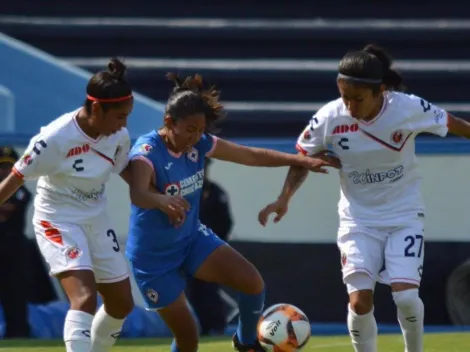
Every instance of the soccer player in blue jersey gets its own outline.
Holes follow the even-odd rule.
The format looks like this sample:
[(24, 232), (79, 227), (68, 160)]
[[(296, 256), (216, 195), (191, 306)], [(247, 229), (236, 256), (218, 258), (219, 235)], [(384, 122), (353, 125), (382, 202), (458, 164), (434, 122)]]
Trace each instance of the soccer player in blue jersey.
[(297, 165), (315, 172), (326, 172), (324, 166), (339, 166), (337, 159), (326, 156), (311, 158), (264, 149), (241, 146), (207, 134), (223, 115), (223, 107), (219, 100), (219, 92), (215, 88), (205, 89), (201, 76), (188, 77), (183, 81), (171, 73), (169, 77), (176, 85), (167, 103), (163, 127), (139, 138), (130, 152), (132, 179), (130, 189), (132, 204), (129, 237), (126, 251), (137, 283), (144, 297), (148, 309), (157, 311), (172, 331), (175, 337), (171, 352), (195, 352), (198, 348), (198, 336), (197, 327), (184, 294), (186, 276), (193, 276), (199, 279), (228, 286), (239, 292), (238, 298), (240, 314), (238, 330), (233, 337), (233, 346), (239, 351), (263, 351), (257, 340), (256, 326), (263, 309), (265, 293), (265, 286), (261, 275), (253, 265), (199, 221), (198, 217), (201, 194), (203, 184), (204, 160), (206, 156), (222, 160), (250, 166), (275, 167)]

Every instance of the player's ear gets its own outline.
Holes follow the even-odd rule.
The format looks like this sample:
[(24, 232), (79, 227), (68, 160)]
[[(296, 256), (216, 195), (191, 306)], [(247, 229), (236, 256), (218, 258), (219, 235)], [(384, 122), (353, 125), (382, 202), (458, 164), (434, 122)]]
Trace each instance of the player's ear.
[(170, 115), (166, 114), (168, 115), (165, 115), (164, 119), (164, 123), (165, 127), (171, 127), (173, 125), (173, 121)]
[(92, 115), (97, 116), (101, 116), (103, 114), (103, 110), (101, 104), (97, 102), (93, 102), (91, 106), (91, 109)]

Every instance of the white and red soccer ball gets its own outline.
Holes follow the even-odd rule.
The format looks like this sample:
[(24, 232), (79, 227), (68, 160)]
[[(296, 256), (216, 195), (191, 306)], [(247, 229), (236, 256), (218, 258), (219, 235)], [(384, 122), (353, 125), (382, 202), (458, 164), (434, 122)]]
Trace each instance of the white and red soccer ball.
[(311, 328), (310, 323), (306, 315), (298, 308), (289, 304), (276, 304), (265, 310), (260, 319), (258, 325), (258, 339), (263, 348), (269, 352), (293, 352), (298, 351), (306, 345), (311, 335)]

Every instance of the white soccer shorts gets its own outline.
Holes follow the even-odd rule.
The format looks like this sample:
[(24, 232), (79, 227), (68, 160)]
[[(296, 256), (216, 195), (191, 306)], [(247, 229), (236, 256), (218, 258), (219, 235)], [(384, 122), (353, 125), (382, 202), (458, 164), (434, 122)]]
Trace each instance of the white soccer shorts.
[(54, 275), (71, 270), (93, 270), (97, 283), (112, 283), (121, 281), (129, 277), (128, 267), (115, 233), (107, 218), (97, 221), (92, 225), (80, 225), (41, 219), (40, 215), (35, 214), (33, 221), (34, 230), (39, 248), (50, 268), (50, 274)]
[(395, 282), (399, 282), (420, 285), (423, 268), (424, 254), (424, 226), (420, 220), (408, 226), (384, 228), (357, 227), (353, 228), (340, 228), (337, 243), (341, 253), (341, 262), (344, 282), (347, 283), (348, 276), (355, 273), (365, 273), (374, 280), (389, 285)]

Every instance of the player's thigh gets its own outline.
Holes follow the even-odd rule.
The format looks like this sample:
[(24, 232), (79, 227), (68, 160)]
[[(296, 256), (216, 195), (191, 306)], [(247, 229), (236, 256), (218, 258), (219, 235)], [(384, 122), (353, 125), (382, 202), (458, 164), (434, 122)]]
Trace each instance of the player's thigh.
[(351, 275), (357, 273), (362, 273), (367, 275), (371, 278), (376, 281), (384, 262), (384, 255), (385, 235), (382, 241), (377, 236), (373, 236), (370, 229), (362, 228), (354, 228), (352, 229), (340, 229), (337, 244), (340, 251), (343, 280), (347, 284), (346, 278)]
[(392, 288), (402, 283), (412, 287), (416, 287), (420, 285), (423, 268), (424, 256), (424, 227), (421, 221), (406, 227), (400, 228), (392, 232), (387, 239), (385, 249), (385, 263)]
[(62, 272), (73, 270), (93, 270), (88, 241), (84, 228), (75, 224), (56, 222), (49, 220), (43, 220), (34, 216), (33, 225), (39, 249), (42, 255), (49, 266), (51, 275), (56, 275)]
[(90, 253), (95, 273), (98, 290), (102, 296), (106, 311), (110, 315), (121, 320), (130, 313), (133, 307), (133, 300), (131, 286), (129, 278), (129, 271), (127, 262), (121, 250), (120, 244), (113, 228), (108, 219), (104, 218), (89, 226), (88, 241), (90, 245)]
[[(181, 294), (184, 290), (186, 285), (186, 278), (180, 267), (176, 261), (163, 263), (159, 259), (156, 255), (155, 262), (151, 263), (147, 261), (131, 260), (130, 265), (131, 272), (144, 301), (146, 310), (153, 311), (157, 311), (172, 304)], [(166, 264), (166, 268), (161, 264)], [(159, 265), (163, 267), (158, 268)]]
[(264, 282), (260, 274), (253, 264), (251, 263), (238, 252), (217, 236), (208, 227), (202, 226), (197, 231), (196, 238), (186, 259), (184, 265), (185, 270), (191, 275), (197, 278), (205, 281), (218, 283), (247, 294), (258, 294), (264, 290)]
[(126, 280), (129, 276), (129, 269), (116, 233), (111, 223), (107, 218), (103, 218), (90, 226), (87, 234), (89, 245), (90, 253), (97, 283), (102, 284), (107, 284), (114, 283)]
[(179, 296), (170, 305), (158, 310), (158, 313), (173, 333), (178, 347), (181, 352), (196, 352), (198, 349), (198, 330), (196, 322), (190, 309), (185, 295), (182, 291)]

